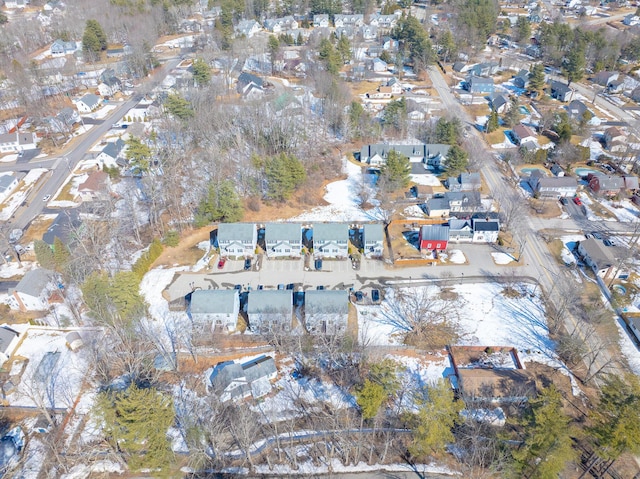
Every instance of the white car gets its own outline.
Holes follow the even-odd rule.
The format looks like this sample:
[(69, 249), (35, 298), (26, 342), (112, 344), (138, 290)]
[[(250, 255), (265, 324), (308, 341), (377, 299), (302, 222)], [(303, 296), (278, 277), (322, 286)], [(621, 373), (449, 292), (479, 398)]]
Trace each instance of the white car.
[(44, 202), (48, 201), (51, 197), (51, 195), (49, 194), (47, 195), (45, 195), (42, 200)]

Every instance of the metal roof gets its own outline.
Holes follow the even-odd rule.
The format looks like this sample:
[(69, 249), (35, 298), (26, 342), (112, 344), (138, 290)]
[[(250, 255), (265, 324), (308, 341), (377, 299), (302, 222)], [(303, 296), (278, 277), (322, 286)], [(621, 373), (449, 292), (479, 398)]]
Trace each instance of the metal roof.
[(283, 241), (284, 240), (301, 242), (302, 236), (302, 225), (299, 223), (269, 223), (265, 225), (265, 241), (268, 243)]
[(310, 290), (305, 293), (305, 314), (309, 315), (322, 314), (348, 314), (349, 302), (349, 293), (345, 290)]
[(363, 238), (365, 242), (382, 241), (384, 237), (384, 233), (382, 224), (378, 223), (374, 223), (370, 224), (363, 224), (363, 234), (364, 238)]
[(313, 225), (313, 240), (316, 241), (323, 242), (339, 240), (347, 241), (349, 236), (349, 226), (345, 223), (318, 223)]
[(446, 225), (423, 225), (421, 229), (421, 236), (420, 234), (422, 240), (443, 241), (448, 241), (450, 228)]
[(192, 314), (205, 314), (209, 313), (216, 314), (231, 314), (235, 312), (235, 305), (239, 295), (237, 290), (197, 290), (192, 293), (190, 310)]
[(218, 242), (245, 241), (252, 241), (256, 233), (256, 225), (252, 223), (221, 223), (218, 227)]
[(289, 314), (292, 312), (292, 308), (293, 302), (291, 290), (253, 290), (248, 295), (247, 314), (274, 314), (278, 313)]

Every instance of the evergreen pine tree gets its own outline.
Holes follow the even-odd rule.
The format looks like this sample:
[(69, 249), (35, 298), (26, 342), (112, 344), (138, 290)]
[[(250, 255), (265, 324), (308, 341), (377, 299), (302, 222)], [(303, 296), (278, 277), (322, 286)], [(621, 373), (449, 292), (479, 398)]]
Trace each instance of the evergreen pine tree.
[(540, 63), (536, 63), (532, 68), (529, 77), (529, 83), (528, 88), (529, 92), (536, 92), (540, 94), (544, 91), (545, 83), (544, 66)]
[(409, 158), (393, 150), (388, 153), (386, 162), (381, 169), (381, 178), (383, 178), (383, 183), (392, 191), (409, 187), (411, 168)]
[(446, 156), (445, 169), (449, 176), (455, 176), (460, 173), (465, 171), (468, 166), (468, 157), (466, 152), (462, 148), (457, 145), (450, 146), (450, 148)]
[(208, 85), (211, 79), (211, 71), (207, 62), (199, 58), (194, 61), (192, 65), (193, 71), (193, 76), (197, 86), (200, 87)]
[(54, 253), (52, 249), (48, 244), (41, 240), (34, 240), (34, 251), (36, 255), (36, 258), (41, 267), (47, 269), (55, 269), (56, 264), (55, 262)]
[(485, 128), (487, 134), (497, 130), (499, 127), (499, 116), (497, 112), (498, 111), (493, 110), (490, 114)]

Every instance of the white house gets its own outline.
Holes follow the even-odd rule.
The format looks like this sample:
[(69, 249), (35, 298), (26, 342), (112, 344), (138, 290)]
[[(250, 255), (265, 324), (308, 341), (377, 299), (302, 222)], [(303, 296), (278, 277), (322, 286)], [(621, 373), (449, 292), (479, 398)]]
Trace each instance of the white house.
[(300, 257), (302, 250), (302, 225), (297, 223), (270, 223), (265, 225), (265, 239), (266, 253), (268, 257)]
[(255, 224), (249, 223), (221, 223), (218, 227), (217, 241), (221, 256), (240, 257), (252, 257), (255, 253), (257, 242), (257, 229)]
[(82, 113), (90, 113), (97, 109), (100, 105), (101, 101), (100, 97), (94, 94), (85, 94), (81, 99), (74, 100), (77, 110)]
[(202, 326), (206, 329), (221, 330), (227, 332), (232, 332), (236, 330), (240, 307), (239, 294), (238, 290), (219, 290), (197, 290), (192, 292), (188, 313), (194, 324)]
[(35, 133), (29, 132), (16, 132), (14, 133), (9, 133), (0, 135), (0, 153), (20, 152), (37, 148), (37, 138)]
[(0, 203), (4, 202), (11, 194), (18, 185), (18, 178), (11, 173), (0, 176)]
[(243, 36), (250, 38), (254, 35), (261, 30), (260, 24), (254, 20), (241, 20), (235, 28), (236, 35)]
[(336, 258), (347, 258), (348, 252), (349, 228), (347, 224), (341, 223), (319, 223), (313, 225), (313, 246), (315, 256), (321, 258), (325, 257)]
[(125, 143), (122, 139), (118, 138), (115, 142), (108, 142), (101, 152), (95, 158), (106, 166), (113, 167), (117, 165), (117, 161), (125, 147)]
[(363, 236), (362, 240), (365, 257), (380, 257), (383, 255), (384, 245), (384, 229), (382, 224), (379, 223), (363, 224)]
[(259, 333), (280, 332), (288, 332), (291, 328), (293, 309), (293, 302), (292, 291), (288, 290), (254, 290), (249, 293), (247, 305), (247, 314), (251, 331)]
[(614, 269), (615, 259), (608, 248), (603, 243), (601, 240), (591, 238), (579, 242), (578, 247), (578, 252), (583, 258), (586, 264), (591, 267), (594, 273), (598, 276), (605, 279), (614, 274)]
[(75, 53), (77, 46), (76, 42), (67, 42), (60, 39), (56, 39), (50, 47), (50, 55), (54, 57), (64, 56)]
[(313, 17), (313, 27), (320, 28), (325, 28), (329, 27), (329, 15), (327, 14), (315, 14)]
[(344, 334), (347, 327), (349, 308), (349, 293), (345, 290), (310, 290), (305, 293), (305, 324), (308, 332), (312, 334), (327, 334), (331, 335)]
[(364, 16), (361, 14), (336, 14), (334, 17), (334, 25), (336, 28), (348, 26), (354, 27), (358, 27), (364, 25)]
[(28, 271), (17, 285), (13, 291), (13, 296), (16, 300), (21, 311), (36, 311), (48, 309), (48, 300), (50, 291), (55, 285), (55, 272), (40, 268)]
[(97, 170), (90, 173), (85, 181), (78, 185), (78, 195), (83, 202), (106, 200), (109, 199), (110, 193), (110, 182), (109, 175), (103, 171)]
[(98, 91), (102, 97), (112, 96), (121, 90), (121, 84), (120, 80), (115, 77), (104, 78), (104, 80), (98, 84)]
[(476, 218), (472, 220), (473, 233), (473, 237), (472, 241), (475, 243), (497, 243), (500, 228), (499, 221), (497, 220), (487, 218), (485, 219), (480, 219)]

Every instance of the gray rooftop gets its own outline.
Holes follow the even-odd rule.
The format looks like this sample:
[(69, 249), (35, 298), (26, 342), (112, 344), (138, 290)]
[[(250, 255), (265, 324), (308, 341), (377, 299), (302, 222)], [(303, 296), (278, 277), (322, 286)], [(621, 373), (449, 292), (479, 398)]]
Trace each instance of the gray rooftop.
[(106, 154), (112, 158), (116, 159), (124, 147), (125, 143), (122, 139), (118, 138), (115, 142), (110, 142), (103, 148), (102, 153)]
[(234, 307), (236, 299), (238, 296), (238, 291), (234, 289), (232, 290), (221, 290), (197, 290), (192, 293), (191, 298), (191, 305), (190, 310), (192, 314), (205, 314), (209, 313), (216, 314), (230, 314), (234, 313)]
[(91, 107), (96, 104), (100, 103), (100, 97), (94, 94), (85, 94), (80, 100), (88, 106)]
[(384, 235), (383, 228), (382, 224), (378, 223), (373, 223), (371, 224), (364, 224), (363, 229), (364, 241), (366, 242), (379, 241), (383, 241)]
[(6, 353), (8, 348), (10, 344), (19, 334), (19, 333), (5, 325), (0, 327), (0, 353)]
[(487, 77), (482, 77), (474, 75), (470, 75), (468, 79), (467, 80), (468, 83), (473, 84), (489, 84), (493, 85), (495, 83), (494, 82), (493, 78)]
[(249, 293), (248, 297), (247, 314), (259, 314), (263, 313), (268, 314), (274, 314), (279, 312), (286, 313), (290, 313), (292, 310), (293, 299), (292, 301), (292, 292), (289, 290), (254, 290)]
[(455, 231), (459, 231), (463, 229), (465, 227), (469, 227), (467, 228), (471, 229), (471, 225), (469, 221), (468, 220), (454, 219), (450, 219), (448, 223), (449, 223), (449, 229)]
[(318, 223), (313, 225), (313, 240), (323, 242), (339, 240), (347, 241), (349, 236), (349, 226), (345, 223)]
[(446, 225), (423, 225), (421, 228), (421, 237), (423, 240), (444, 241), (449, 241), (449, 232), (450, 228)]
[(252, 223), (221, 223), (218, 227), (218, 242), (243, 241), (250, 241), (254, 238), (254, 234), (256, 231), (256, 225)]
[(615, 259), (608, 249), (601, 240), (591, 238), (580, 242), (581, 247), (596, 265), (598, 269), (603, 269), (613, 265), (615, 261)]
[(474, 231), (499, 231), (499, 222), (497, 221), (482, 219), (473, 219), (473, 227)]
[(269, 223), (265, 225), (265, 240), (267, 243), (283, 241), (283, 240), (290, 241), (301, 241), (302, 233), (302, 226), (298, 223)]
[(35, 297), (39, 297), (47, 285), (52, 282), (54, 275), (52, 271), (40, 268), (28, 271), (16, 286), (15, 291)]
[(436, 197), (438, 198), (433, 198), (429, 199), (426, 203), (427, 209), (432, 210), (449, 210), (450, 207), (449, 202), (446, 198), (440, 197)]
[(310, 290), (305, 293), (305, 312), (307, 315), (324, 314), (348, 314), (349, 304), (349, 295), (347, 290)]
[(15, 181), (16, 177), (12, 174), (6, 174), (8, 175), (4, 175), (0, 176), (0, 192), (3, 192)]
[(406, 157), (414, 157), (433, 158), (439, 156), (446, 156), (450, 148), (450, 145), (440, 144), (393, 144), (382, 143), (365, 145), (361, 148), (361, 160), (373, 157), (377, 154), (383, 158), (387, 158), (389, 151), (395, 151)]
[(276, 366), (273, 358), (269, 356), (262, 356), (245, 363), (243, 363), (241, 367), (248, 382), (253, 382), (259, 379), (270, 376), (277, 372)]
[(244, 372), (241, 364), (228, 361), (219, 363), (214, 367), (210, 376), (210, 380), (214, 389), (219, 393), (225, 390), (233, 381), (244, 377)]

